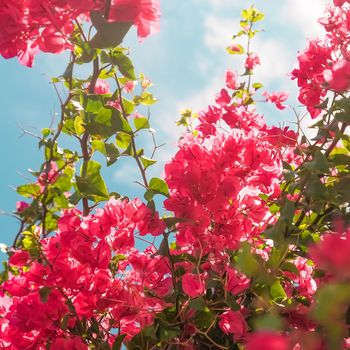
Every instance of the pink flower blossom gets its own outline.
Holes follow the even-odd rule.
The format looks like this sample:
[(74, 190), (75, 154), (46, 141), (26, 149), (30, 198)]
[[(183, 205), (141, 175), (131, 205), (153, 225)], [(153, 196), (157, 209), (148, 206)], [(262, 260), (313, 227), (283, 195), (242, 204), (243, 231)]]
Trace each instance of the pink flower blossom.
[(289, 345), (287, 337), (276, 333), (268, 332), (257, 332), (249, 335), (247, 342), (247, 350), (289, 350)]
[(237, 340), (244, 338), (247, 332), (248, 328), (247, 324), (240, 311), (235, 311), (229, 310), (219, 315), (219, 320), (218, 324), (221, 330), (226, 334), (232, 334), (234, 339)]
[(227, 70), (226, 75), (226, 84), (227, 88), (234, 90), (236, 90), (237, 89), (239, 85), (238, 84), (238, 78), (237, 73), (231, 70)]
[(193, 298), (200, 296), (205, 292), (205, 287), (203, 282), (200, 276), (190, 273), (186, 273), (186, 274), (182, 276), (182, 286), (184, 293)]
[(310, 248), (310, 255), (313, 260), (318, 268), (324, 269), (328, 272), (337, 276), (340, 278), (345, 278), (350, 276), (350, 270), (343, 267), (350, 266), (350, 229), (344, 233), (331, 233), (325, 234), (322, 238), (320, 243)]
[(23, 212), (25, 209), (29, 207), (29, 204), (23, 201), (18, 201), (16, 204), (16, 211), (19, 213)]
[(256, 53), (250, 53), (246, 59), (245, 64), (245, 68), (248, 70), (253, 70), (256, 66), (261, 64), (260, 59)]
[(110, 87), (107, 81), (102, 79), (97, 79), (94, 89), (94, 93), (97, 94), (106, 94), (110, 93)]
[(274, 103), (278, 109), (282, 110), (286, 108), (287, 106), (282, 104), (288, 99), (288, 94), (289, 93), (281, 91), (283, 92), (274, 92), (270, 94), (266, 92), (262, 93), (265, 98), (267, 102)]
[(344, 92), (350, 88), (350, 62), (344, 59), (337, 62), (333, 65), (331, 69), (327, 69), (323, 72), (323, 76), (330, 89), (339, 92)]
[(236, 270), (229, 268), (226, 271), (227, 275), (227, 279), (226, 290), (230, 292), (234, 295), (240, 294), (248, 288), (249, 288), (250, 283), (250, 279), (243, 275), (238, 273)]
[(159, 0), (112, 0), (112, 6), (110, 12), (109, 19), (110, 21), (125, 22), (132, 22), (136, 25), (139, 38), (142, 39), (153, 33), (157, 32), (159, 30), (160, 18), (160, 7)]

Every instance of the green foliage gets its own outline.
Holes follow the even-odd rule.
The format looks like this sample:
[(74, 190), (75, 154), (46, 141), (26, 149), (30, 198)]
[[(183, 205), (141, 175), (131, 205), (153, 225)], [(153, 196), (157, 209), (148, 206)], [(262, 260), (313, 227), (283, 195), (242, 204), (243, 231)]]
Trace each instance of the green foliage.
[(76, 176), (76, 182), (77, 188), (82, 198), (90, 199), (95, 202), (99, 202), (101, 201), (108, 200), (109, 197), (107, 187), (100, 173), (101, 165), (95, 161), (91, 160), (84, 163), (81, 168), (80, 176)]

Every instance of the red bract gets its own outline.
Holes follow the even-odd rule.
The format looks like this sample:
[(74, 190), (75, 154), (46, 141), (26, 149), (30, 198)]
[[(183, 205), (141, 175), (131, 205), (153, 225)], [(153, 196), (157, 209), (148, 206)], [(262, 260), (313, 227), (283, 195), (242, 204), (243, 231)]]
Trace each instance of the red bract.
[[(154, 256), (156, 251), (152, 247), (141, 253), (134, 248), (134, 238), (142, 226), (142, 234), (159, 232), (159, 217), (152, 214), (151, 210), (139, 201), (117, 201), (112, 198), (104, 209), (99, 209), (97, 214), (82, 219), (80, 211), (66, 211), (60, 220), (57, 234), (40, 242), (42, 249), (42, 262), (28, 263), (29, 255), (27, 251), (15, 251), (10, 260), (10, 264), (20, 268), (19, 276), (12, 276), (2, 285), (2, 289), (12, 296), (12, 303), (8, 309), (2, 310), (3, 316), (8, 323), (5, 339), (13, 345), (12, 349), (23, 349), (23, 344), (19, 339), (27, 339), (28, 344), (26, 348), (35, 349), (49, 341), (52, 349), (87, 349), (87, 345), (78, 337), (72, 338), (60, 335), (61, 321), (64, 317), (73, 326), (85, 318), (105, 316), (105, 322), (131, 337), (152, 321), (153, 315), (161, 310), (164, 304), (156, 295), (163, 296), (168, 294), (172, 286), (169, 276), (169, 267), (164, 257)], [(127, 244), (118, 242), (124, 231), (133, 237)], [(30, 268), (25, 270), (20, 270), (24, 263)], [(147, 290), (153, 290), (153, 295), (147, 295)], [(34, 333), (28, 336), (28, 331)]]
[(346, 60), (342, 60), (337, 62), (333, 65), (331, 69), (328, 69), (323, 72), (323, 74), (325, 81), (328, 85), (329, 89), (333, 90), (337, 92), (343, 92), (347, 90), (350, 86), (350, 62)]
[(240, 311), (234, 311), (230, 310), (223, 313), (219, 316), (219, 320), (218, 324), (222, 331), (226, 334), (232, 334), (232, 335), (235, 340), (239, 340), (245, 337), (246, 333), (247, 333), (248, 327), (246, 322)]
[(260, 59), (256, 53), (252, 53), (248, 55), (245, 62), (245, 66), (247, 70), (253, 70), (256, 66), (261, 64)]
[(289, 350), (288, 340), (285, 336), (274, 333), (266, 332), (256, 332), (258, 333), (253, 333), (249, 335), (247, 343), (247, 350)]
[[(288, 155), (288, 161), (293, 162), (293, 150), (296, 143), (295, 135), (286, 130), (268, 128), (260, 115), (241, 106), (233, 104), (227, 91), (223, 89), (216, 100), (219, 106), (210, 106), (207, 112), (201, 113), (199, 119), (200, 123), (197, 127), (199, 134), (196, 138), (189, 137), (182, 142), (178, 152), (173, 159), (165, 168), (166, 179), (170, 192), (170, 198), (165, 201), (165, 207), (174, 212), (176, 217), (186, 218), (185, 222), (178, 226), (177, 240), (178, 246), (185, 250), (189, 249), (193, 253), (193, 249), (204, 254), (211, 252), (215, 255), (226, 248), (234, 250), (239, 246), (239, 242), (259, 235), (269, 223), (275, 221), (266, 205), (258, 195), (264, 193), (272, 198), (279, 194), (278, 182), (282, 172), (282, 161)], [(218, 134), (217, 124), (223, 121), (232, 129), (227, 134)], [(286, 146), (284, 138), (288, 139), (290, 147)], [(280, 139), (275, 137), (278, 130), (281, 135)]]
[(201, 276), (190, 273), (186, 273), (186, 274), (182, 276), (182, 286), (184, 293), (193, 298), (197, 297), (201, 295), (205, 292), (205, 287), (203, 282)]
[(109, 18), (110, 21), (125, 22), (132, 22), (136, 25), (139, 38), (142, 39), (155, 32), (159, 30), (160, 11), (159, 10), (159, 0), (113, 0)]
[[(17, 56), (24, 65), (32, 67), (35, 55), (39, 50), (46, 52), (57, 54), (67, 49), (73, 49), (72, 42), (70, 36), (74, 29), (74, 21), (81, 22), (88, 12), (94, 10), (104, 13), (105, 0), (92, 1), (68, 0), (51, 0), (47, 1), (39, 0), (12, 0), (0, 3), (0, 20), (2, 24), (0, 32), (0, 54), (5, 58), (11, 58)], [(126, 22), (132, 22), (137, 27), (139, 39), (142, 39), (159, 29), (159, 2), (155, 0), (114, 0), (111, 5), (109, 17), (109, 21)]]
[(226, 84), (227, 88), (234, 90), (237, 88), (238, 88), (238, 77), (236, 72), (229, 70), (226, 73)]
[(318, 22), (328, 31), (324, 40), (316, 40), (310, 41), (309, 46), (306, 51), (300, 54), (298, 58), (299, 67), (292, 72), (292, 79), (297, 79), (299, 88), (299, 101), (306, 106), (309, 112), (313, 118), (320, 114), (321, 110), (316, 107), (324, 101), (328, 89), (338, 92), (342, 92), (346, 91), (350, 88), (349, 75), (349, 56), (348, 49), (350, 41), (349, 28), (350, 30), (350, 7), (341, 5), (348, 1), (334, 1), (334, 7), (330, 6), (328, 7), (324, 16)]
[[(102, 79), (97, 79), (94, 89), (94, 93), (97, 94), (106, 94), (110, 93), (110, 87), (107, 81), (106, 81)], [(86, 87), (89, 88), (89, 87), (90, 86)]]
[(266, 92), (264, 92), (263, 95), (265, 98), (267, 102), (274, 103), (278, 109), (282, 110), (286, 108), (286, 106), (282, 104), (288, 99), (288, 93), (286, 92), (275, 92), (270, 94)]
[(350, 230), (343, 233), (331, 233), (325, 234), (322, 238), (321, 242), (317, 245), (310, 248), (310, 255), (315, 262), (317, 267), (323, 269), (333, 275), (341, 279), (348, 278), (350, 277), (349, 269), (343, 267), (350, 265)]

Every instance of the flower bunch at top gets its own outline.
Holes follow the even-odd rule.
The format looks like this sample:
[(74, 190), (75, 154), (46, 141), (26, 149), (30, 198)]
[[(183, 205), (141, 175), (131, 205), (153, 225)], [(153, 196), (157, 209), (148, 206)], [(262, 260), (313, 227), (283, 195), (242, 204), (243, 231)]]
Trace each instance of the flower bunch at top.
[(0, 3), (0, 20), (1, 24), (0, 35), (0, 54), (5, 58), (11, 58), (17, 56), (22, 63), (27, 66), (32, 66), (34, 57), (39, 51), (57, 54), (67, 49), (73, 48), (70, 36), (73, 32), (75, 24), (89, 19), (90, 11), (96, 11), (107, 15), (108, 22), (130, 22), (136, 26), (139, 38), (144, 38), (159, 27), (159, 0), (112, 0), (109, 5), (107, 0), (90, 0), (86, 1), (76, 0), (9, 0)]
[(319, 106), (324, 101), (329, 90), (339, 93), (346, 92), (350, 87), (350, 54), (349, 50), (350, 38), (350, 6), (348, 1), (334, 1), (334, 6), (328, 6), (324, 16), (318, 21), (327, 31), (324, 40), (311, 40), (307, 49), (298, 55), (298, 67), (291, 72), (292, 79), (297, 79), (299, 89), (299, 101), (306, 106), (313, 119), (321, 113)]

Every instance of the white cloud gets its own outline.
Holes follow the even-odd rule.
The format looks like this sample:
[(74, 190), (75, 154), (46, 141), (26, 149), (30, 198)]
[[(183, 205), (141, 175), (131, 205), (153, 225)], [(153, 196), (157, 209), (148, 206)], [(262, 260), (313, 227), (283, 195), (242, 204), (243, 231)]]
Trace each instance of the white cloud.
[(292, 70), (295, 59), (293, 52), (286, 44), (275, 39), (265, 39), (258, 36), (254, 42), (254, 51), (258, 53), (261, 61), (261, 66), (257, 66), (255, 75), (256, 79), (264, 84), (271, 82), (273, 80), (279, 79), (285, 81), (287, 80), (286, 77), (288, 73)]
[(306, 38), (310, 39), (320, 37), (324, 34), (323, 28), (319, 25), (317, 21), (323, 14), (326, 4), (330, 1), (322, 0), (286, 0), (284, 4), (280, 10), (280, 14), (276, 15), (279, 16), (281, 23), (287, 23), (294, 27), (294, 29), (301, 31)]
[(210, 51), (214, 51), (218, 49), (222, 50), (230, 44), (233, 33), (237, 32), (239, 29), (239, 18), (235, 18), (231, 19), (223, 18), (218, 15), (211, 14), (211, 15), (206, 16), (204, 24), (205, 32), (203, 38), (204, 43)]

